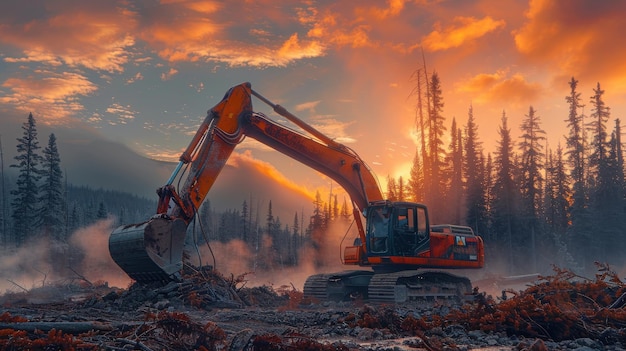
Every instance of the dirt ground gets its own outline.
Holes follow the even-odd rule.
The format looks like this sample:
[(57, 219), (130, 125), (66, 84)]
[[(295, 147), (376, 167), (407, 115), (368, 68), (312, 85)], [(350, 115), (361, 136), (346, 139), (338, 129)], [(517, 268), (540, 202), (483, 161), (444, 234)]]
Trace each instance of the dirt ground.
[[(451, 301), (419, 302), (399, 304), (372, 304), (364, 301), (332, 302), (307, 301), (294, 287), (243, 287), (244, 277), (228, 278), (204, 272), (179, 282), (165, 285), (133, 285), (127, 289), (110, 288), (105, 284), (90, 283), (55, 285), (0, 296), (0, 350), (230, 350), (454, 350), (621, 350), (626, 343), (626, 311), (620, 297), (625, 300), (623, 285), (606, 285), (583, 286), (585, 299), (593, 300), (589, 307), (567, 301), (575, 292), (572, 287), (564, 285), (570, 278), (558, 274), (526, 292), (514, 294), (507, 300), (497, 300), (479, 293), (463, 304)], [(599, 289), (604, 295), (595, 295), (591, 288)], [(546, 301), (545, 296), (559, 297), (554, 300)]]

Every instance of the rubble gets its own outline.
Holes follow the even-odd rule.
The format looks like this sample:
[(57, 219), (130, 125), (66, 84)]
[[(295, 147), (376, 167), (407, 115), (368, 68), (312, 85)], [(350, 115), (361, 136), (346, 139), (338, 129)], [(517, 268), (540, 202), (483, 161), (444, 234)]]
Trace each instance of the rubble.
[(103, 283), (51, 286), (0, 296), (3, 312), (0, 316), (0, 350), (28, 349), (33, 350), (227, 350), (231, 351), (296, 350), (476, 350), (494, 348), (501, 350), (621, 350), (626, 344), (626, 286), (608, 266), (599, 264), (599, 272), (594, 279), (586, 279), (566, 270), (556, 268), (553, 275), (540, 277), (538, 282), (521, 291), (508, 291), (496, 298), (477, 291), (473, 302), (460, 305), (447, 301), (396, 305), (355, 302), (319, 302), (303, 301), (302, 293), (293, 287), (246, 287), (245, 275), (225, 277), (213, 271), (195, 271), (180, 282), (173, 282), (166, 285), (133, 285), (126, 289), (111, 288)]

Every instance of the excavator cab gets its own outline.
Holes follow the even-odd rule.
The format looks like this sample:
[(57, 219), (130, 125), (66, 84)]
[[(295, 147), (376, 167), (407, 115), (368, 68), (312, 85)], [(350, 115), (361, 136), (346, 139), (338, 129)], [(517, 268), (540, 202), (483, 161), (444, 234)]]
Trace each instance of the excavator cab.
[(396, 256), (415, 256), (419, 253), (421, 249), (428, 247), (429, 229), (427, 210), (425, 206), (417, 203), (399, 202), (385, 202), (381, 204), (375, 204), (367, 208), (366, 214), (367, 224), (366, 237), (368, 252), (369, 255)]

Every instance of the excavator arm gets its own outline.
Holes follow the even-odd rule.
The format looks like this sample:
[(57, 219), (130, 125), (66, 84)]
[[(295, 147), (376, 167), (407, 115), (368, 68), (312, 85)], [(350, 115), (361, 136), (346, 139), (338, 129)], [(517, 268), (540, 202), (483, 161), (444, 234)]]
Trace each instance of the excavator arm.
[[(354, 214), (361, 241), (365, 243), (365, 235), (361, 220), (362, 212), (370, 202), (381, 201), (383, 197), (374, 175), (356, 153), (347, 147), (330, 139), (293, 115), (279, 105), (275, 105), (252, 89), (250, 83), (243, 83), (230, 89), (219, 103), (210, 110), (187, 148), (180, 157), (179, 164), (165, 185), (157, 190), (159, 197), (156, 215), (146, 223), (118, 227), (110, 236), (109, 247), (112, 258), (130, 277), (138, 281), (168, 280), (176, 279), (182, 267), (183, 246), (187, 228), (235, 148), (246, 136), (254, 139), (330, 177), (343, 187), (350, 196), (355, 207)], [(308, 136), (280, 124), (253, 110), (251, 96), (255, 96), (272, 107), (275, 111), (307, 132)], [(183, 180), (180, 171), (188, 174), (178, 192), (174, 183), (175, 179)]]

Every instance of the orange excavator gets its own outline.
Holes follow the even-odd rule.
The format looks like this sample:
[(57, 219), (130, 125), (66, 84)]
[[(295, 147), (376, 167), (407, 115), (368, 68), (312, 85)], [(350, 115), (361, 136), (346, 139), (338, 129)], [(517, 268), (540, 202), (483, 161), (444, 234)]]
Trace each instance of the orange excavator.
[[(274, 104), (251, 88), (251, 83), (243, 83), (229, 89), (222, 100), (209, 111), (166, 184), (156, 191), (159, 197), (156, 214), (145, 223), (120, 226), (110, 234), (109, 249), (112, 259), (136, 282), (169, 281), (181, 279), (185, 236), (188, 227), (234, 149), (246, 135), (332, 178), (349, 194), (354, 208), (353, 214), (359, 236), (352, 245), (343, 249), (343, 264), (364, 267), (359, 269), (309, 276), (304, 285), (304, 295), (323, 300), (343, 300), (359, 296), (372, 301), (390, 301), (401, 302), (413, 299), (458, 297), (471, 293), (472, 285), (468, 278), (448, 273), (449, 269), (483, 268), (484, 262), (484, 248), (482, 238), (474, 234), (471, 228), (457, 225), (430, 225), (427, 208), (424, 204), (405, 202), (393, 202), (385, 200), (374, 174), (353, 150), (331, 139), (298, 118), (279, 105)], [(272, 107), (274, 111), (301, 128), (303, 132), (286, 127), (253, 110), (252, 103), (253, 95)], [(178, 187), (173, 185), (177, 178), (185, 183)]]

